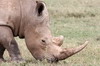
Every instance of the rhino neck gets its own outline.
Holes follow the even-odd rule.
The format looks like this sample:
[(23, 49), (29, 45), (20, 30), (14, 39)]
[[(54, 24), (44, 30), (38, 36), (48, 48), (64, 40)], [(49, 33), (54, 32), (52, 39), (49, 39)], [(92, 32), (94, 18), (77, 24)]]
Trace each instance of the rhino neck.
[(20, 6), (21, 10), (20, 8), (21, 12), (20, 10), (21, 16), (21, 18), (19, 30), (18, 34), (19, 32), (19, 37), (22, 38), (26, 37), (25, 36), (24, 34), (26, 29), (27, 29), (28, 23), (33, 20), (32, 16), (34, 16), (35, 12), (34, 14), (35, 10), (34, 10), (36, 6), (36, 1), (34, 0), (20, 0)]
[(14, 23), (11, 23), (11, 26), (13, 26), (12, 29), (13, 27), (13, 32), (15, 37), (18, 36), (21, 38), (24, 38), (24, 28), (23, 15), (22, 9), (21, 0), (18, 0), (18, 5), (17, 5), (19, 9), (18, 10), (18, 16), (15, 17), (17, 18), (13, 18), (15, 19), (11, 21)]
[(25, 20), (24, 15), (23, 5), (22, 1), (24, 0), (19, 0), (19, 5), (20, 3), (19, 7), (20, 5), (20, 19), (19, 27), (18, 30), (19, 28), (18, 33), (19, 38), (24, 38), (24, 29), (25, 23), (24, 18)]

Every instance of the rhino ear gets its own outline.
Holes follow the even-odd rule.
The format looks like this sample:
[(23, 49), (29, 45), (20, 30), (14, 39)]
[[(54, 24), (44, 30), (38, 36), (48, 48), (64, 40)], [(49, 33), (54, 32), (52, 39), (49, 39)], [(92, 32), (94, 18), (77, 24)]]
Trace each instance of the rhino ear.
[(40, 1), (36, 1), (37, 4), (36, 9), (38, 16), (41, 16), (44, 9), (44, 3)]

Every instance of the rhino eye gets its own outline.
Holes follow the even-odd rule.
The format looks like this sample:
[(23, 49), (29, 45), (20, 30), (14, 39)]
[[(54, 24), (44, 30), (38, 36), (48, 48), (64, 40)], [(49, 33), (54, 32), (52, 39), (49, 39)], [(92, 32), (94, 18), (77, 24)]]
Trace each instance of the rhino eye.
[(43, 43), (45, 43), (45, 40), (42, 40)]
[(41, 41), (43, 45), (46, 45), (46, 42), (43, 38)]

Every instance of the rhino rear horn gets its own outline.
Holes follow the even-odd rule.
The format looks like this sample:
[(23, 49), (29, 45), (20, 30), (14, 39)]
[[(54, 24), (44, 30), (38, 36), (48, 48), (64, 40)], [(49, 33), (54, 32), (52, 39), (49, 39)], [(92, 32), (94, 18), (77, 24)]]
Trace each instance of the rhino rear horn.
[(61, 46), (63, 44), (64, 36), (60, 35), (62, 36), (56, 37), (54, 37), (52, 38), (52, 42), (58, 46)]

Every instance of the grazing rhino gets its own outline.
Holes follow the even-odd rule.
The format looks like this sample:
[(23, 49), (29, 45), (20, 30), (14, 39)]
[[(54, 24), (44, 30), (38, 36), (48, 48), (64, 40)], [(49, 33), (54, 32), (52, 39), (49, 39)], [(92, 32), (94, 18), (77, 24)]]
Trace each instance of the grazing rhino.
[(25, 40), (27, 47), (31, 53), (34, 58), (38, 60), (48, 59), (47, 60), (47, 61), (52, 62), (57, 62), (57, 61), (65, 59), (82, 50), (87, 44), (87, 42), (84, 44), (78, 47), (74, 48), (66, 49), (68, 48), (61, 48), (60, 46), (62, 45), (63, 41), (63, 36), (57, 37), (53, 37), (49, 28), (49, 17), (47, 9), (45, 3), (43, 1), (29, 0), (0, 0), (0, 61), (4, 61), (3, 55), (6, 48), (8, 52), (10, 57), (11, 57), (11, 61), (21, 61), (23, 60), (20, 54), (20, 52), (17, 44), (14, 38), (14, 37), (19, 36), (19, 38), (25, 38)]

